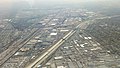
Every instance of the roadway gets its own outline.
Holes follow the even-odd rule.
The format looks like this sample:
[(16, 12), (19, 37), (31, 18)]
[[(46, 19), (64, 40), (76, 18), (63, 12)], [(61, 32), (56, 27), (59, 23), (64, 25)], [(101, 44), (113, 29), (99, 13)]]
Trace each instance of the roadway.
[[(99, 19), (104, 19), (109, 18), (116, 17), (118, 16), (113, 16), (109, 17), (104, 17), (98, 18), (84, 22), (85, 23), (81, 23), (77, 26), (76, 26), (74, 30), (72, 30), (66, 35), (61, 39), (54, 45), (44, 53), (36, 59), (34, 59), (36, 60), (25, 66), (27, 67), (24, 68), (35, 68), (39, 65), (41, 64), (51, 55), (64, 43), (67, 41), (65, 40), (68, 40), (76, 31), (76, 29), (81, 27), (81, 29), (86, 29), (89, 24), (90, 21), (93, 21)], [(85, 68), (85, 65), (84, 66)]]
[[(0, 66), (1, 68), (3, 64), (11, 58), (14, 54), (28, 42), (33, 38), (35, 37), (38, 32), (41, 32), (41, 28), (39, 28), (33, 31), (29, 34), (28, 35), (26, 38), (22, 39), (19, 39), (16, 43), (16, 41), (12, 44), (10, 45), (8, 49), (7, 49), (3, 52), (0, 54)], [(51, 18), (48, 22), (45, 22), (48, 24), (57, 14)], [(33, 24), (33, 25), (28, 28), (30, 28), (36, 24)], [(44, 26), (47, 27), (48, 27), (48, 25)], [(42, 19), (44, 19), (43, 17)]]
[(66, 40), (72, 36), (75, 32), (76, 31), (70, 31), (65, 37), (64, 35), (64, 39), (61, 39), (54, 45), (49, 49), (42, 55), (39, 57), (33, 62), (25, 67), (26, 68), (35, 68), (40, 64), (43, 62), (45, 61), (43, 60), (46, 60), (52, 53), (53, 55), (53, 51), (54, 53), (65, 41)]
[(41, 30), (39, 29), (36, 30), (29, 35), (28, 36), (28, 37), (22, 40), (18, 41), (18, 42), (11, 45), (5, 52), (1, 53), (1, 55), (0, 58), (1, 56), (0, 61), (0, 67), (11, 57), (22, 47), (36, 35), (36, 33), (37, 33)]
[(84, 22), (82, 23), (80, 23), (80, 24), (76, 26), (74, 30), (72, 30), (61, 39), (54, 45), (44, 53), (40, 56), (34, 61), (27, 65), (26, 66), (25, 68), (35, 68), (40, 64), (41, 64), (51, 55), (65, 42), (67, 41), (65, 40), (67, 40), (75, 33), (78, 28), (86, 26), (86, 23)]
[[(30, 65), (26, 66), (26, 68), (32, 68), (32, 67), (35, 67), (37, 66), (41, 63), (47, 58), (62, 45), (61, 44), (63, 44), (65, 42), (65, 40), (68, 40), (76, 32), (76, 30), (73, 30), (69, 32), (66, 36), (64, 36), (64, 38), (60, 40), (55, 45), (53, 45), (54, 46), (47, 50), (45, 53), (39, 57), (33, 62)], [(21, 47), (24, 46), (30, 39), (33, 38), (37, 32), (37, 31), (34, 32), (27, 37), (26, 39), (23, 40), (22, 42), (16, 43), (15, 44), (11, 46), (11, 49), (10, 50), (8, 49), (8, 52), (6, 52), (7, 54), (1, 54), (2, 57), (1, 57), (2, 59), (0, 59), (0, 66), (2, 66), (9, 58), (12, 57)], [(79, 28), (79, 26), (85, 29), (86, 28), (85, 26), (86, 26), (87, 23), (85, 23), (84, 24), (83, 23), (78, 25), (76, 28)], [(111, 17), (104, 17), (104, 18), (99, 18), (99, 19), (104, 19), (104, 18), (111, 18)], [(89, 25), (89, 24), (88, 24)], [(13, 46), (13, 47), (12, 47)]]
[[(94, 37), (91, 37), (92, 36), (88, 34), (83, 31), (78, 31), (80, 30), (76, 31), (77, 32), (68, 39), (70, 40), (68, 40), (58, 49), (57, 50), (52, 57), (47, 63), (42, 66), (42, 67), (55, 68), (62, 66), (66, 68), (119, 68), (120, 59), (115, 59), (115, 56), (111, 55), (112, 54), (107, 53), (107, 50), (104, 50), (99, 43), (95, 41)], [(90, 37), (92, 38), (90, 39), (85, 39), (85, 37)], [(62, 57), (60, 58), (54, 59), (57, 57)]]

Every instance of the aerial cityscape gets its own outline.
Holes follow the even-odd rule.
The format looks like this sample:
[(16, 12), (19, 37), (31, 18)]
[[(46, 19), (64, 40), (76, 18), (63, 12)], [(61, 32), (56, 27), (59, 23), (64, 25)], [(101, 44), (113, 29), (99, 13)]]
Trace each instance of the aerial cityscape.
[(84, 0), (86, 1), (80, 0), (70, 0), (72, 1), (66, 0), (13, 0), (6, 0), (4, 1), (0, 1), (1, 6), (0, 9), (0, 68), (120, 68), (120, 9), (119, 0)]

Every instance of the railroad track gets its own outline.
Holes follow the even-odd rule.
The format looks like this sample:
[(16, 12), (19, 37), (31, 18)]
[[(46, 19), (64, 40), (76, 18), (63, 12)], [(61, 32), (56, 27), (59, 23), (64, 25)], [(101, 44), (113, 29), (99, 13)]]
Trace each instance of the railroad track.
[[(13, 44), (11, 48), (10, 46), (10, 50), (9, 48), (7, 53), (6, 51), (4, 55), (4, 52), (2, 58), (1, 56), (2, 59), (0, 61), (0, 66), (1, 68), (3, 64), (8, 60), (21, 48), (31, 39), (34, 37), (39, 30), (39, 29), (35, 31), (31, 34), (25, 39), (21, 41), (18, 43)], [(2, 54), (1, 53), (1, 55), (2, 55)]]

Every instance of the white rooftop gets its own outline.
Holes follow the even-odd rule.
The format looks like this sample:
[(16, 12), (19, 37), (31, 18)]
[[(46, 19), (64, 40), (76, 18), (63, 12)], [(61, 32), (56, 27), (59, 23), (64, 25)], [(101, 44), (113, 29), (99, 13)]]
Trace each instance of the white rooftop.
[(57, 59), (62, 59), (63, 57), (64, 56), (60, 56), (58, 57), (54, 57), (54, 59), (59, 60)]
[(57, 35), (57, 33), (52, 33), (49, 35)]
[(57, 66), (57, 68), (65, 68), (67, 67), (61, 66)]

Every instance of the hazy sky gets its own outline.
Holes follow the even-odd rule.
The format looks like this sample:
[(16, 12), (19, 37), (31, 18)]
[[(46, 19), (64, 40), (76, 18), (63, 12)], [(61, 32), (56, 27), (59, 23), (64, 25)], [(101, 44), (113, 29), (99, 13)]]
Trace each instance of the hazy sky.
[(0, 3), (7, 4), (7, 3), (11, 3), (15, 1), (27, 1), (31, 3), (34, 3), (34, 1), (36, 2), (43, 3), (74, 3), (83, 2), (87, 2), (94, 1), (92, 2), (96, 1), (94, 2), (107, 1), (120, 1), (120, 0), (5, 0), (0, 0)]
[[(25, 0), (31, 2), (35, 1), (44, 2), (85, 2), (88, 1), (86, 2), (91, 1), (108, 1), (106, 0)], [(0, 3), (7, 2), (20, 1), (26, 1), (24, 0), (1, 0)], [(111, 0), (107, 0), (109, 1)]]
[[(89, 2), (96, 2), (100, 3), (98, 2), (109, 1), (113, 1), (111, 0), (27, 0), (29, 3), (33, 4), (35, 1), (35, 3), (44, 4), (54, 4), (52, 3), (57, 4), (62, 4), (65, 3), (63, 4), (70, 3), (76, 3)], [(115, 1), (116, 0), (114, 0), (114, 1)]]
[[(57, 2), (61, 3), (63, 2), (72, 3), (83, 2), (94, 1), (98, 2), (99, 1), (107, 1), (105, 0), (27, 0), (30, 1), (38, 1), (42, 3), (43, 2), (47, 2), (47, 3), (52, 2), (56, 2), (59, 3)], [(109, 1), (111, 0), (107, 0)]]
[[(105, 1), (113, 1), (111, 3), (114, 5), (119, 5), (120, 0), (0, 0), (0, 4), (3, 6), (0, 6), (0, 7), (5, 6), (10, 6), (10, 5), (14, 3), (12, 2), (19, 1), (28, 1), (31, 5), (34, 4), (46, 4), (44, 5), (53, 4), (62, 4), (65, 3), (63, 4), (70, 3), (77, 3), (88, 2), (88, 5), (90, 1), (91, 2), (101, 3)], [(109, 3), (105, 2), (106, 5)]]

